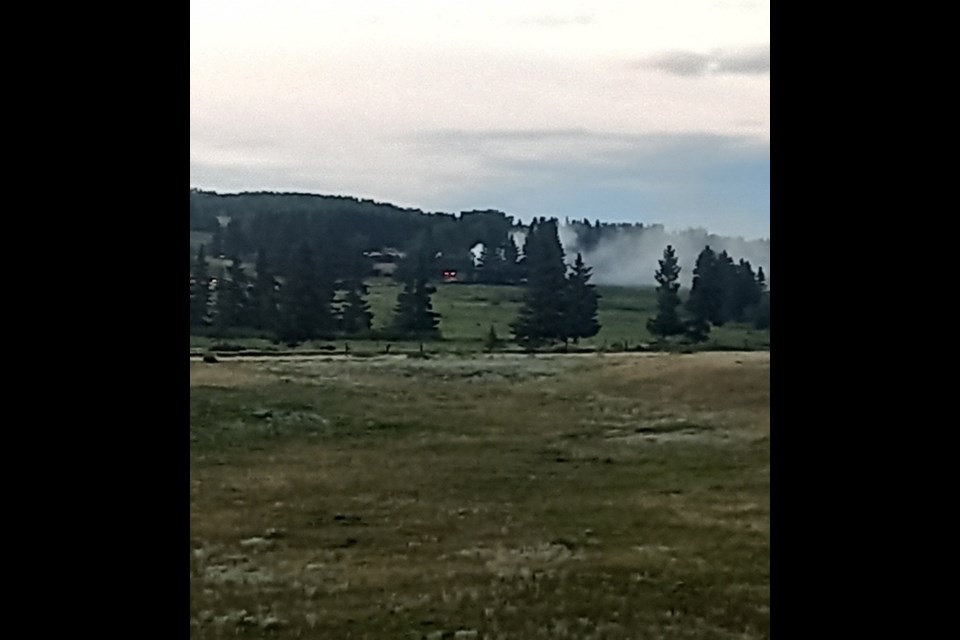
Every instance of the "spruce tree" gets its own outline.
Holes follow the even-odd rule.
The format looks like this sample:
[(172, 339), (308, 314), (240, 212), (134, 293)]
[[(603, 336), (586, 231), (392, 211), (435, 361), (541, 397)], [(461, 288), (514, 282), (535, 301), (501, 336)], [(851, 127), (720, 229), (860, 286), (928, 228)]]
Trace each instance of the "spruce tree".
[(362, 280), (352, 280), (346, 282), (346, 293), (340, 311), (341, 330), (348, 335), (355, 335), (370, 332), (372, 325), (372, 314), (369, 303), (364, 297), (368, 292), (368, 288)]
[(735, 283), (732, 294), (733, 318), (740, 323), (746, 320), (748, 310), (754, 308), (760, 301), (762, 290), (749, 262), (741, 258), (735, 272)]
[(278, 339), (293, 344), (316, 338), (328, 339), (334, 335), (334, 319), (331, 307), (334, 295), (334, 285), (324, 260), (317, 256), (305, 242), (296, 253), (294, 260), (280, 293), (280, 306)]
[(770, 293), (767, 289), (766, 284), (766, 277), (762, 267), (759, 266), (757, 276), (757, 286), (760, 292), (760, 299), (753, 313), (753, 326), (757, 329), (770, 329)]
[(190, 320), (190, 326), (196, 328), (206, 325), (210, 298), (209, 289), (209, 276), (204, 247), (202, 244), (198, 249), (195, 261), (192, 266), (191, 275)]
[(753, 312), (753, 328), (760, 330), (770, 330), (770, 292), (764, 292), (761, 297), (760, 301)]
[(686, 305), (689, 317), (686, 323), (686, 333), (689, 339), (696, 343), (706, 341), (710, 330), (710, 321), (718, 315), (722, 301), (721, 290), (717, 275), (717, 256), (707, 245), (699, 254), (693, 271), (694, 275), (690, 293)]
[(563, 339), (571, 339), (577, 344), (580, 339), (595, 336), (601, 329), (597, 318), (599, 294), (595, 291), (595, 286), (589, 283), (592, 269), (584, 264), (581, 253), (578, 252), (567, 281), (565, 318), (566, 328)]
[(547, 220), (543, 218), (533, 223), (525, 245), (527, 277), (527, 284), (523, 303), (516, 319), (510, 326), (517, 343), (525, 347), (533, 348), (567, 339), (565, 318), (566, 266), (563, 260), (563, 251), (560, 243), (555, 219)]
[(425, 240), (415, 248), (413, 254), (408, 257), (408, 267), (405, 271), (405, 278), (402, 291), (398, 296), (393, 323), (394, 329), (403, 336), (421, 339), (440, 338), (439, 325), (439, 314), (433, 311), (431, 297), (437, 290), (430, 283), (434, 269), (434, 254)]
[(708, 245), (698, 255), (694, 269), (691, 290), (686, 303), (687, 310), (692, 318), (709, 322), (716, 319), (719, 315), (722, 301), (722, 292), (718, 276), (717, 265), (717, 256)]
[(659, 260), (659, 269), (655, 274), (655, 279), (658, 284), (657, 289), (657, 315), (647, 321), (647, 328), (651, 334), (665, 338), (685, 334), (685, 328), (679, 313), (681, 302), (679, 294), (679, 276), (681, 269), (675, 252), (672, 246), (668, 245), (663, 252), (663, 259)]
[(737, 284), (738, 278), (738, 271), (733, 259), (724, 249), (717, 257), (715, 265), (715, 275), (719, 301), (716, 311), (710, 319), (715, 326), (722, 326), (728, 322), (735, 320), (738, 314)]

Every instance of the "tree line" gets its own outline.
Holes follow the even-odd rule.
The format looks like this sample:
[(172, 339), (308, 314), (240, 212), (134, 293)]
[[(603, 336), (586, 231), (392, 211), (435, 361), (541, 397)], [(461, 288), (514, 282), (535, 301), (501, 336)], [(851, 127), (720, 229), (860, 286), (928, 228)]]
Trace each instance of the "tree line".
[[(367, 275), (361, 253), (347, 268), (335, 269), (329, 258), (303, 242), (280, 270), (269, 260), (267, 250), (258, 250), (254, 277), (244, 270), (242, 261), (237, 255), (227, 259), (229, 264), (219, 279), (210, 277), (205, 247), (200, 245), (192, 265), (190, 283), (190, 320), (192, 329), (211, 329), (220, 335), (232, 329), (252, 329), (273, 335), (279, 341), (293, 345), (314, 339), (332, 339), (336, 337), (378, 337), (372, 330), (373, 315), (367, 297), (369, 291), (364, 279)], [(432, 275), (426, 253), (422, 250), (411, 258), (417, 264), (411, 269), (397, 300), (394, 319), (390, 328), (382, 332), (384, 337), (428, 339), (439, 337), (438, 325), (439, 317), (432, 309), (431, 295), (436, 291), (429, 283)]]
[[(292, 260), (298, 243), (307, 242), (329, 256), (333, 263), (341, 259), (338, 255), (357, 245), (362, 252), (376, 252), (389, 247), (408, 254), (421, 237), (428, 235), (441, 260), (443, 269), (456, 271), (458, 280), (489, 284), (519, 284), (525, 279), (525, 263), (522, 248), (514, 239), (527, 232), (527, 226), (503, 212), (495, 210), (464, 211), (456, 215), (449, 213), (432, 213), (356, 198), (310, 194), (264, 192), (227, 194), (191, 189), (190, 194), (190, 229), (213, 234), (207, 254), (212, 256), (229, 255), (251, 260), (258, 249), (263, 248), (276, 260), (278, 270), (285, 268), (284, 261)], [(667, 244), (684, 247), (722, 246), (735, 254), (756, 259), (769, 254), (769, 241), (727, 238), (694, 229), (668, 234), (660, 224), (622, 223), (567, 219), (564, 224), (572, 242), (568, 251), (581, 251), (589, 262), (592, 252), (612, 242), (629, 240), (628, 246), (658, 244), (658, 250)], [(482, 244), (479, 261), (470, 251)], [(224, 227), (219, 220), (230, 220)]]
[[(442, 253), (430, 233), (420, 234), (395, 273), (402, 287), (393, 310), (393, 317), (383, 330), (374, 332), (365, 278), (369, 273), (369, 262), (356, 242), (337, 249), (326, 243), (327, 252), (305, 241), (285, 259), (272, 261), (263, 246), (257, 252), (254, 276), (245, 272), (240, 256), (231, 256), (219, 279), (211, 279), (205, 245), (199, 246), (191, 266), (190, 326), (223, 332), (235, 328), (260, 330), (290, 344), (339, 337), (402, 339), (440, 339), (439, 314), (432, 308)], [(591, 271), (579, 252), (571, 264), (566, 264), (556, 219), (537, 218), (531, 222), (522, 251), (508, 238), (515, 251), (500, 251), (496, 262), (482, 255), (477, 268), (515, 269), (511, 278), (522, 278), (525, 288), (521, 308), (510, 326), (513, 340), (524, 348), (536, 348), (593, 337), (599, 332), (598, 305), (600, 297), (591, 281)], [(697, 343), (707, 340), (711, 329), (732, 322), (751, 322), (756, 329), (769, 329), (769, 294), (762, 266), (755, 272), (748, 260), (735, 261), (725, 250), (717, 254), (708, 245), (698, 254), (687, 301), (681, 301), (678, 258), (673, 246), (666, 246), (656, 274), (657, 314), (646, 322), (650, 333), (661, 338), (680, 337)], [(491, 326), (488, 345), (500, 341)]]
[[(381, 337), (391, 339), (440, 339), (439, 316), (431, 302), (443, 257), (432, 234), (422, 234), (416, 239), (406, 257), (399, 263), (395, 276), (402, 285), (388, 327), (375, 333), (365, 280), (370, 266), (357, 244), (342, 250), (323, 251), (308, 242), (299, 243), (297, 250), (284, 260), (270, 260), (270, 253), (262, 246), (257, 252), (254, 276), (245, 272), (240, 255), (229, 256), (220, 278), (211, 278), (205, 244), (200, 246), (192, 260), (190, 310), (191, 328), (226, 332), (231, 329), (252, 329), (275, 335), (277, 340), (292, 344), (312, 339), (331, 339), (337, 337)], [(515, 342), (529, 348), (595, 336), (601, 328), (596, 318), (599, 296), (590, 281), (591, 273), (579, 253), (572, 265), (566, 265), (555, 219), (540, 218), (532, 222), (521, 253), (511, 238), (504, 240), (515, 248), (480, 258), (479, 271), (498, 269), (497, 273), (513, 282), (526, 281), (526, 293), (522, 307), (511, 328)]]
[(770, 329), (769, 305), (770, 293), (766, 285), (766, 277), (761, 266), (755, 273), (750, 262), (742, 259), (737, 262), (724, 251), (717, 254), (708, 245), (698, 255), (693, 273), (692, 285), (686, 303), (681, 303), (679, 278), (680, 270), (676, 253), (672, 245), (667, 245), (655, 276), (657, 287), (657, 314), (646, 323), (650, 333), (661, 338), (683, 337), (693, 342), (703, 342), (707, 340), (712, 326), (720, 327), (729, 322), (751, 322), (756, 329)]

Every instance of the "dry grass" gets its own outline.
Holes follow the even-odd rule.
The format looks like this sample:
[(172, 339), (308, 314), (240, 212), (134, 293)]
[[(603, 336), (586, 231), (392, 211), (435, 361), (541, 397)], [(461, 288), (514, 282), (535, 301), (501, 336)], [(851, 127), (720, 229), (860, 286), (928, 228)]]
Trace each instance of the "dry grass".
[(196, 638), (241, 637), (388, 638), (761, 638), (769, 635), (769, 353), (705, 353), (693, 355), (638, 355), (541, 358), (518, 356), (486, 358), (192, 364), (192, 636)]

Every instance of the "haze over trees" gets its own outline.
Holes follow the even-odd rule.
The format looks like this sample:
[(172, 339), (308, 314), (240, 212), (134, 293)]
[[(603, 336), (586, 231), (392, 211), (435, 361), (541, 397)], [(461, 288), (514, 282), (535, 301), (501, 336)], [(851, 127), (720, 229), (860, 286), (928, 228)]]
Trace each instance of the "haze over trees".
[[(514, 342), (527, 349), (597, 337), (601, 329), (594, 266), (589, 259), (611, 239), (639, 233), (657, 233), (658, 226), (576, 222), (561, 225), (556, 218), (541, 217), (524, 226), (500, 211), (470, 211), (459, 215), (431, 214), (356, 199), (296, 194), (254, 194), (222, 195), (191, 190), (191, 240), (201, 245), (191, 252), (190, 331), (215, 336), (242, 335), (250, 330), (289, 344), (337, 338), (441, 339), (439, 316), (432, 303), (440, 281), (524, 287), (521, 307), (509, 326)], [(689, 293), (681, 287), (683, 255), (669, 244), (653, 277), (657, 284), (657, 313), (644, 326), (655, 337), (685, 336), (694, 341), (706, 340), (712, 328), (735, 322), (769, 330), (769, 293), (766, 273), (744, 258), (736, 259), (725, 249), (717, 253), (708, 245), (697, 253)], [(390, 315), (375, 319), (369, 300), (368, 279), (382, 273), (383, 261), (394, 261), (393, 279), (402, 286)], [(500, 341), (491, 325), (487, 343)], [(564, 247), (571, 242), (584, 250), (571, 253)]]
[(525, 265), (527, 273), (524, 301), (517, 318), (511, 326), (515, 340), (523, 347), (534, 348), (559, 342), (577, 341), (596, 335), (601, 328), (597, 318), (599, 296), (590, 282), (590, 270), (578, 254), (568, 276), (557, 228), (557, 220), (541, 218), (531, 224), (524, 248)]

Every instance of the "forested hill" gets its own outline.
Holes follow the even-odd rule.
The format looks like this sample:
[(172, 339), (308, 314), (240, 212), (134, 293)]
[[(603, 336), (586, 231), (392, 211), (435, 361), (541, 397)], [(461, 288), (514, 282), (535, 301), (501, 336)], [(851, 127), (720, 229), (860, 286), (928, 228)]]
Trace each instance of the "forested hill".
[(514, 219), (501, 212), (491, 211), (467, 212), (459, 216), (443, 213), (431, 213), (351, 197), (308, 194), (263, 192), (230, 194), (190, 190), (190, 210), (191, 230), (214, 232), (218, 227), (218, 215), (238, 222), (242, 229), (259, 237), (264, 233), (272, 235), (269, 229), (306, 225), (316, 232), (324, 232), (337, 237), (361, 239), (366, 249), (374, 250), (386, 247), (404, 248), (422, 232), (428, 231), (439, 238), (452, 235), (461, 236), (463, 241), (495, 243), (514, 226)]
[[(190, 196), (190, 230), (214, 233), (212, 253), (252, 257), (260, 248), (277, 257), (287, 255), (304, 242), (316, 250), (331, 252), (374, 252), (389, 248), (404, 251), (425, 240), (444, 257), (445, 268), (469, 271), (474, 264), (478, 245), (482, 245), (500, 261), (522, 252), (527, 226), (502, 211), (490, 210), (462, 212), (458, 215), (430, 212), (351, 197), (295, 193), (257, 192), (227, 194), (191, 189)], [(769, 278), (769, 241), (728, 238), (708, 233), (702, 229), (670, 232), (658, 224), (601, 222), (584, 219), (560, 221), (561, 240), (570, 260), (580, 251), (588, 265), (594, 266), (597, 282), (613, 284), (651, 284), (657, 261), (667, 243), (677, 247), (685, 281), (692, 273), (694, 258), (706, 246), (748, 259), (756, 266), (763, 266)]]

